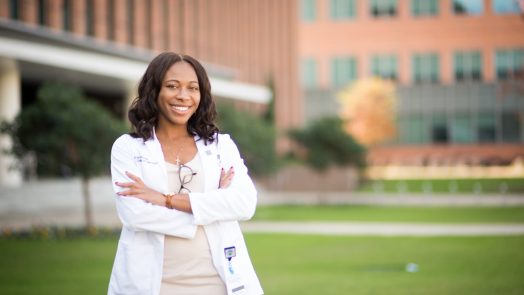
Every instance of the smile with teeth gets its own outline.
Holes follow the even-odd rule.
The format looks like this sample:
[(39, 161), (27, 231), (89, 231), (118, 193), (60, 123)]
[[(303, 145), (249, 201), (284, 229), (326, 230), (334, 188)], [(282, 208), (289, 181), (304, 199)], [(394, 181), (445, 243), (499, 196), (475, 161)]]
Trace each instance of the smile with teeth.
[(190, 108), (189, 106), (185, 106), (171, 105), (171, 109), (172, 108), (177, 111), (181, 112), (185, 112), (189, 110)]

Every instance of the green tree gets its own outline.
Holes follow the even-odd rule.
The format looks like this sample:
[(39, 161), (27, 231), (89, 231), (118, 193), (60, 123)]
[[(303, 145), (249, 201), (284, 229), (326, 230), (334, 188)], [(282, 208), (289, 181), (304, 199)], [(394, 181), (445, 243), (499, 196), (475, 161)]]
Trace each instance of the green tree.
[(217, 104), (218, 114), (218, 121), (221, 131), (230, 134), (238, 146), (244, 160), (252, 173), (257, 176), (267, 175), (275, 171), (277, 167), (277, 157), (275, 149), (276, 132), (273, 124), (266, 121), (265, 119), (244, 111), (236, 110), (230, 104)]
[(333, 165), (338, 166), (342, 166), (353, 165), (359, 168), (365, 167), (365, 160), (366, 152), (365, 148), (354, 140), (354, 138), (343, 130), (343, 123), (341, 119), (337, 117), (327, 117), (314, 122), (306, 128), (302, 129), (295, 129), (290, 132), (290, 137), (306, 149), (305, 159), (307, 163), (317, 170), (324, 170)]
[(80, 89), (56, 83), (49, 83), (43, 85), (38, 91), (36, 103), (30, 105), (22, 110), (12, 123), (2, 123), (2, 131), (9, 134), (13, 141), (12, 153), (20, 159), (29, 152), (35, 153), (37, 161), (37, 170), (40, 175), (56, 176), (65, 174), (77, 176), (81, 178), (86, 226), (89, 230), (94, 227), (89, 188), (89, 181), (93, 177), (109, 170), (110, 151), (113, 141), (126, 130), (125, 124), (120, 120), (115, 119), (106, 109), (94, 101), (86, 98)]

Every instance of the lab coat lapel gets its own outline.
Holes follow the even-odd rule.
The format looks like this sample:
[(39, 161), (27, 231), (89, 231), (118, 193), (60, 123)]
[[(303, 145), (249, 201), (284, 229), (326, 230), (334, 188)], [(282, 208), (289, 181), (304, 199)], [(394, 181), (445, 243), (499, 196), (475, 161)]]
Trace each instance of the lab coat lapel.
[(156, 135), (155, 129), (153, 129), (153, 138), (146, 141), (145, 140), (145, 145), (150, 157), (159, 163), (160, 167), (161, 167), (160, 171), (162, 179), (165, 179), (162, 183), (163, 189), (167, 191), (167, 169), (165, 163), (165, 159), (163, 153), (162, 148), (158, 139)]
[(203, 170), (205, 177), (205, 190), (208, 191), (215, 188), (212, 187), (213, 182), (213, 178), (220, 173), (217, 168), (217, 154), (216, 143), (211, 143), (205, 146), (204, 140), (201, 140), (199, 136), (194, 136), (198, 152), (202, 162)]

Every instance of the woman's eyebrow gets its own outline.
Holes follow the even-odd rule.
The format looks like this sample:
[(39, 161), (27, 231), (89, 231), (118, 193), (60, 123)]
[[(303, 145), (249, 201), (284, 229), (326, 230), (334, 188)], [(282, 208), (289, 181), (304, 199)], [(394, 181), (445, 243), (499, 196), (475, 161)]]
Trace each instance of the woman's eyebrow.
[[(177, 82), (179, 83), (182, 82), (176, 79), (171, 79), (164, 81), (167, 82)], [(198, 81), (192, 80), (193, 81), (189, 81), (189, 83), (198, 83)]]

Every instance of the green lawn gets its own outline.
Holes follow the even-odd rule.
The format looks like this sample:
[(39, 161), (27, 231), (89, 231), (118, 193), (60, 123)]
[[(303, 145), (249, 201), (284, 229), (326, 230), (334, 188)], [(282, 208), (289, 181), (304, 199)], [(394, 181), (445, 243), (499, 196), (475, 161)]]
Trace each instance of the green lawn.
[[(472, 238), (406, 238), (336, 237), (272, 235), (248, 235), (248, 241), (256, 267), (267, 294), (386, 294), (390, 295), (401, 294), (460, 294), (464, 295), (469, 294), (524, 294), (524, 237)], [(419, 271), (415, 273), (405, 272), (406, 263), (416, 263), (419, 267)]]
[(503, 192), (508, 193), (518, 193), (520, 194), (524, 192), (524, 179), (443, 179), (421, 180), (379, 180), (369, 181), (363, 184), (358, 190), (360, 192), (373, 192), (396, 193), (422, 193), (426, 192), (439, 193), (480, 193), (499, 193)]
[(312, 206), (283, 205), (277, 206), (258, 206), (254, 220), (291, 221), (360, 221), (381, 222), (385, 221), (396, 222), (448, 223), (524, 223), (524, 207), (401, 207), (379, 206), (338, 205)]
[[(407, 238), (318, 236), (262, 234), (246, 234), (246, 238), (254, 264), (267, 294), (391, 294), (476, 294), (524, 294), (524, 237), (469, 237)], [(24, 240), (0, 239), (0, 281), (2, 294), (55, 294), (105, 294), (116, 246), (116, 239), (90, 240), (82, 238), (70, 240)], [(407, 263), (416, 263), (419, 267), (419, 272), (409, 273), (404, 270)]]

